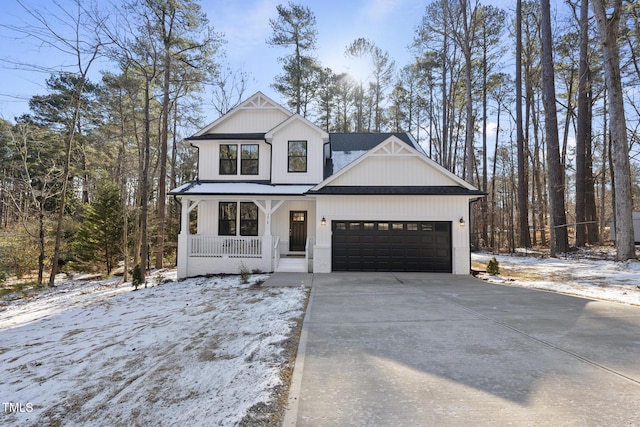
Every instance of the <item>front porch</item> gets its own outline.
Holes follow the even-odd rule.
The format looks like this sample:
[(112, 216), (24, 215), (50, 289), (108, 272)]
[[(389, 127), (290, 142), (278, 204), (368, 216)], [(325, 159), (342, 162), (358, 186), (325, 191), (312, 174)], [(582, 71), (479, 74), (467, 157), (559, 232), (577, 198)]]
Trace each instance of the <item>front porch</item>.
[(195, 195), (181, 198), (182, 211), (181, 231), (178, 237), (178, 278), (212, 274), (238, 274), (242, 268), (254, 272), (294, 272), (307, 273), (312, 271), (313, 245), (316, 232), (315, 200), (299, 196), (282, 196), (272, 197), (244, 195), (223, 196), (217, 195)]
[(308, 236), (304, 252), (288, 253), (281, 253), (280, 236), (241, 237), (189, 234), (187, 238), (188, 273), (185, 277), (209, 274), (213, 272), (231, 274), (238, 273), (244, 267), (251, 271), (270, 272), (296, 272), (307, 273), (312, 272), (313, 239)]

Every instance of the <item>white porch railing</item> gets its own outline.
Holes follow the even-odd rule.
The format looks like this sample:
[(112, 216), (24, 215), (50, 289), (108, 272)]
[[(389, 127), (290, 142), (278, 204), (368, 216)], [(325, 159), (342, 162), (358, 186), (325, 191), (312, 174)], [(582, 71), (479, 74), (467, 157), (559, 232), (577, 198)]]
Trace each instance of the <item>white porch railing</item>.
[(189, 235), (189, 256), (194, 257), (220, 257), (224, 256), (233, 257), (251, 257), (260, 258), (262, 255), (262, 240), (260, 236), (250, 237), (218, 236), (203, 235)]

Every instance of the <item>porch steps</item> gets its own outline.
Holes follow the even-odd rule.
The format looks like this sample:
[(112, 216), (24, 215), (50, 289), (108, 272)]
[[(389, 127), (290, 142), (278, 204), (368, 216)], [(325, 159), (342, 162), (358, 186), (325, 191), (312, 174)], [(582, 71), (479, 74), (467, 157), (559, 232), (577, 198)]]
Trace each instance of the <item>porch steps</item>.
[(307, 270), (306, 259), (303, 257), (281, 257), (275, 271), (278, 272), (302, 272), (306, 273), (308, 269)]

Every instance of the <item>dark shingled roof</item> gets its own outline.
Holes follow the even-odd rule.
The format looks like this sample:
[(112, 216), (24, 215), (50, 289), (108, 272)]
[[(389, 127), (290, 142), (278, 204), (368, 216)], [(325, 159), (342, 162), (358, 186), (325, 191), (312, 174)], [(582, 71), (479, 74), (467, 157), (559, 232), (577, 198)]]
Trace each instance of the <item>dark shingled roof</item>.
[(192, 136), (185, 139), (187, 140), (265, 140), (265, 133), (211, 133), (198, 136)]
[(310, 190), (308, 194), (345, 195), (447, 195), (458, 196), (456, 195), (473, 196), (483, 196), (487, 194), (479, 190), (472, 190), (459, 186), (368, 186), (364, 187), (356, 186), (326, 186), (316, 191)]
[(394, 136), (420, 152), (426, 154), (417, 141), (410, 135), (410, 134), (404, 133), (330, 133), (331, 158), (325, 163), (324, 174), (325, 179), (332, 175), (346, 164), (354, 160), (352, 154), (362, 152), (369, 151), (390, 137)]
[(368, 151), (390, 137), (395, 136), (404, 142), (417, 149), (418, 151), (423, 152), (423, 150), (415, 140), (407, 133), (330, 133), (331, 151)]

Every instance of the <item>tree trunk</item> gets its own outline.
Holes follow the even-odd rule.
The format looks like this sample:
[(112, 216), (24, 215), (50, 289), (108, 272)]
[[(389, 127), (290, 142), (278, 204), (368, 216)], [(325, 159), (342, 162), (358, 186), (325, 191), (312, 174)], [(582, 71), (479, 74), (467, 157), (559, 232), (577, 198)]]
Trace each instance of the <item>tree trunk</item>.
[(160, 148), (158, 191), (157, 226), (156, 251), (155, 268), (159, 269), (163, 268), (165, 226), (167, 187), (166, 183), (167, 173), (168, 143), (170, 105), (170, 82), (171, 70), (170, 63), (171, 61), (170, 48), (167, 44), (167, 40), (165, 38), (165, 60), (163, 78), (163, 93), (161, 127), (160, 137), (161, 141)]
[(589, 89), (588, 98), (589, 100), (587, 112), (588, 118), (587, 122), (588, 126), (587, 131), (587, 135), (589, 135), (585, 149), (585, 216), (587, 232), (587, 243), (592, 244), (597, 244), (599, 237), (599, 232), (595, 190), (595, 178), (593, 174), (593, 156), (591, 139), (592, 131), (593, 106), (591, 101), (592, 97), (592, 93)]
[(586, 199), (586, 146), (590, 144), (591, 134), (588, 132), (590, 119), (589, 114), (589, 101), (588, 97), (590, 81), (589, 80), (589, 66), (587, 60), (588, 36), (588, 0), (581, 0), (580, 22), (579, 77), (577, 100), (578, 107), (577, 118), (576, 141), (576, 204), (575, 208), (576, 218), (576, 225), (575, 244), (579, 247), (585, 246), (587, 240), (586, 231), (586, 209), (585, 211)]
[(85, 80), (83, 75), (79, 80), (79, 86), (76, 91), (76, 96), (72, 123), (69, 127), (69, 132), (65, 149), (65, 162), (63, 170), (62, 185), (60, 196), (60, 202), (57, 220), (56, 233), (53, 256), (48, 286), (55, 286), (55, 277), (58, 272), (58, 263), (60, 255), (60, 249), (62, 236), (62, 232), (68, 187), (69, 176), (70, 172), (71, 159), (76, 127), (80, 117), (81, 103)]
[[(635, 248), (632, 215), (633, 205), (631, 191), (631, 180), (629, 155), (624, 104), (620, 70), (620, 64), (618, 40), (619, 24), (622, 6), (622, 0), (615, 0), (606, 4), (601, 0), (593, 0), (593, 10), (598, 26), (600, 38), (603, 47), (605, 80), (608, 92), (613, 166), (613, 178), (615, 178), (615, 203), (614, 207), (615, 225), (616, 260), (621, 261), (635, 258)], [(606, 8), (613, 6), (611, 17), (607, 17)]]
[(145, 102), (144, 142), (143, 167), (142, 175), (141, 196), (141, 235), (140, 262), (141, 282), (145, 283), (146, 288), (146, 278), (148, 251), (148, 204), (150, 155), (150, 81), (148, 75), (145, 81)]
[(40, 200), (39, 203), (38, 224), (39, 228), (38, 237), (39, 254), (38, 261), (38, 271), (37, 282), (38, 286), (42, 285), (43, 281), (44, 272), (45, 254), (45, 242), (44, 219), (44, 200)]
[(549, 176), (548, 181), (551, 223), (550, 224), (551, 235), (550, 244), (550, 256), (555, 257), (560, 253), (565, 253), (569, 250), (564, 195), (564, 173), (560, 158), (559, 141), (556, 104), (555, 96), (554, 67), (552, 47), (550, 8), (549, 0), (541, 0), (541, 18), (543, 93), (543, 101), (545, 109), (547, 145), (547, 160)]
[(448, 118), (447, 81), (447, 56), (448, 40), (446, 24), (446, 19), (445, 22), (445, 26), (443, 34), (443, 44), (442, 67), (442, 80), (441, 84), (442, 94), (442, 146), (441, 148), (442, 164), (446, 169), (451, 169), (448, 160), (448, 151), (447, 151), (449, 127), (448, 122)]
[(490, 247), (495, 250), (495, 218), (496, 196), (496, 170), (498, 153), (499, 143), (500, 120), (501, 112), (501, 105), (502, 104), (498, 103), (497, 111), (496, 115), (497, 117), (495, 145), (494, 146), (494, 159), (492, 168), (491, 191), (491, 234)]
[[(485, 40), (483, 44), (483, 80), (482, 101), (483, 117), (482, 140), (482, 163), (483, 167), (482, 178), (482, 184), (481, 188), (486, 194), (488, 189), (487, 141), (487, 102), (488, 69), (487, 60), (487, 44)], [(482, 216), (481, 221), (481, 235), (484, 242), (486, 244), (488, 237), (488, 221), (487, 217), (488, 207), (488, 201), (486, 197), (483, 197), (480, 202)], [(499, 134), (499, 128), (498, 126), (495, 134)], [(499, 115), (499, 105), (498, 107), (498, 117)], [(497, 121), (499, 126), (499, 116)], [(486, 35), (486, 31), (482, 33)]]
[(519, 245), (522, 247), (531, 247), (531, 239), (529, 231), (528, 206), (528, 175), (526, 166), (525, 147), (525, 141), (523, 129), (522, 106), (522, 9), (521, 0), (517, 0), (516, 11), (516, 17), (516, 115), (517, 137), (517, 152), (518, 188), (517, 192), (518, 206)]

